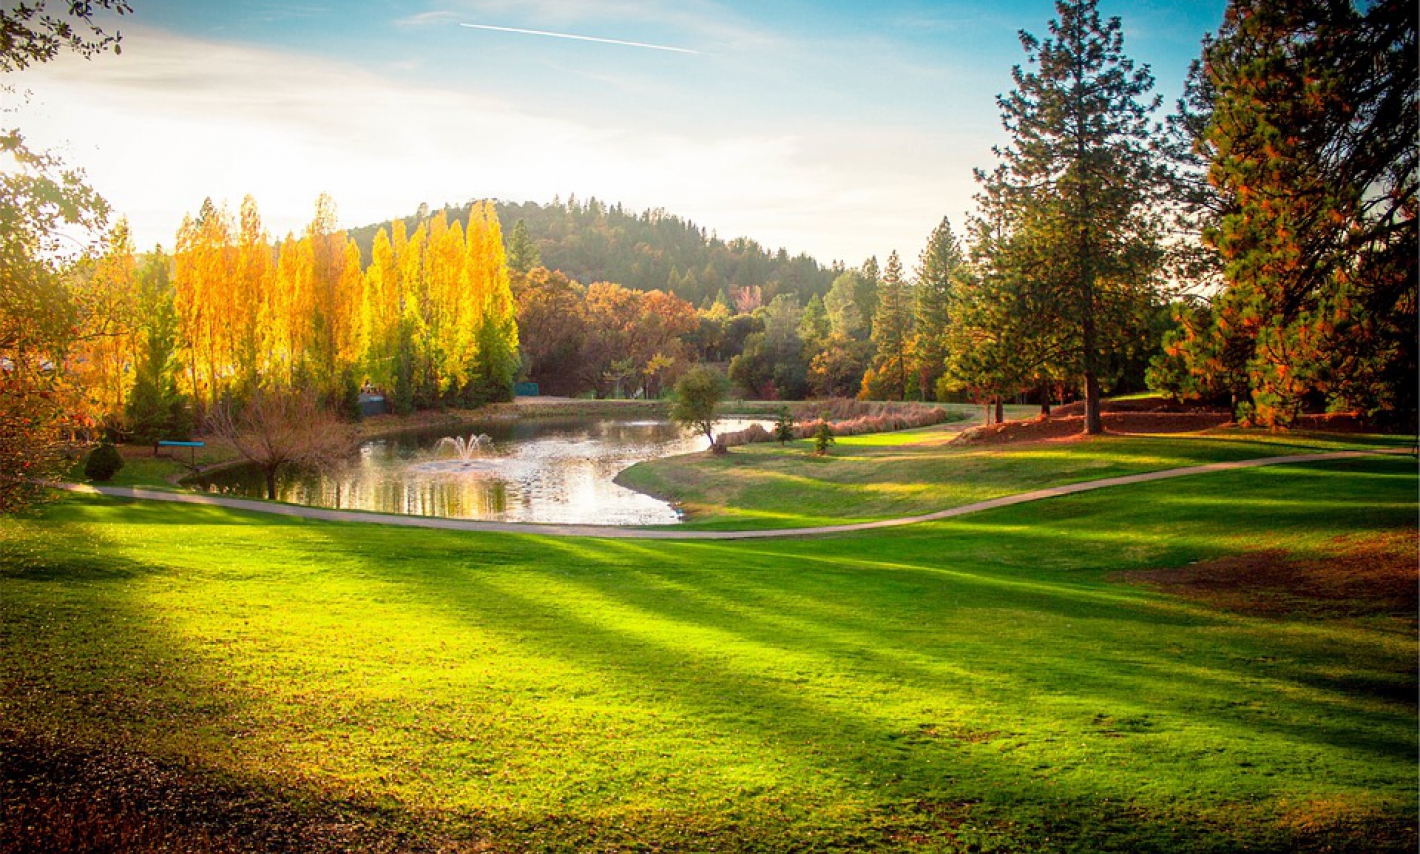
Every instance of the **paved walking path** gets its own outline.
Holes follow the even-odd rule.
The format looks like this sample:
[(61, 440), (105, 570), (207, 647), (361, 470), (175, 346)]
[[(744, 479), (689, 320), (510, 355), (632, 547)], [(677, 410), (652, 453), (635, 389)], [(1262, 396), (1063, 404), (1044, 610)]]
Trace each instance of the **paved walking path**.
[(1410, 447), (1279, 456), (1206, 464), (1102, 479), (1030, 491), (916, 516), (841, 525), (745, 531), (704, 531), (585, 525), (510, 523), (451, 519), (329, 509), (186, 492), (173, 492), (135, 487), (117, 487), (55, 482), (53, 487), (77, 493), (220, 507), (238, 510), (327, 521), (379, 524), (429, 529), (622, 539), (716, 540), (798, 538), (882, 529), (947, 519), (987, 510), (1110, 487), (1255, 467), (1354, 459), (1379, 454), (1414, 454)]

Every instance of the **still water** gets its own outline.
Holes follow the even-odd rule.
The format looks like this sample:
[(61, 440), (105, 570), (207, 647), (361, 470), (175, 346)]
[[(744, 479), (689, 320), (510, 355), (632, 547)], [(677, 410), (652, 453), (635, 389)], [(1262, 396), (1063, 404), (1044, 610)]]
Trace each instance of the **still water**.
[[(676, 524), (681, 518), (668, 503), (614, 484), (616, 474), (637, 462), (706, 449), (706, 438), (664, 421), (626, 421), (580, 418), (490, 422), (366, 442), (355, 457), (329, 472), (288, 472), (277, 484), (281, 501), (321, 507), (493, 521), (577, 524), (640, 525)], [(224, 494), (265, 497), (264, 483), (258, 470), (244, 465), (190, 481), (188, 485)], [(723, 419), (716, 432), (742, 429), (760, 420)], [(469, 442), (481, 433), (492, 441)]]

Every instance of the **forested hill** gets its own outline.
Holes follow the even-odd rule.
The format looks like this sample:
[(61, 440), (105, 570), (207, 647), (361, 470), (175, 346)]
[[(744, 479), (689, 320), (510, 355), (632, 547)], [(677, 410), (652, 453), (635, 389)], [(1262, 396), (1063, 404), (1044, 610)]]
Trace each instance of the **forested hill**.
[[(497, 202), (496, 206), (506, 244), (521, 220), (544, 266), (585, 284), (601, 281), (613, 282), (637, 290), (667, 290), (699, 306), (720, 296), (733, 308), (737, 288), (760, 288), (759, 298), (766, 303), (779, 293), (799, 293), (802, 305), (814, 294), (826, 294), (842, 265), (826, 267), (807, 255), (790, 256), (784, 249), (768, 250), (752, 239), (742, 237), (725, 241), (693, 223), (661, 210), (632, 213), (617, 205), (608, 207), (594, 198), (584, 202), (571, 198), (546, 204)], [(366, 259), (375, 234), (383, 223), (350, 230)], [(466, 224), (468, 206), (446, 208), (449, 220)], [(404, 220), (411, 233), (417, 224), (416, 215)]]

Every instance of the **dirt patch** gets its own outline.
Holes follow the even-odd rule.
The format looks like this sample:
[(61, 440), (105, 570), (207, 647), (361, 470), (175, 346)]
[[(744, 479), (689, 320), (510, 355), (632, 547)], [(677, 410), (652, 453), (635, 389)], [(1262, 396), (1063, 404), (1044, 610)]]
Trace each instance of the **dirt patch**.
[(1279, 617), (1297, 615), (1328, 617), (1397, 616), (1415, 619), (1420, 602), (1420, 571), (1417, 567), (1420, 534), (1413, 530), (1367, 535), (1350, 535), (1331, 540), (1324, 554), (1299, 559), (1282, 550), (1265, 550), (1174, 568), (1120, 573), (1121, 580), (1138, 583), (1233, 612)]
[[(1106, 412), (1101, 415), (1105, 432), (1122, 435), (1139, 434), (1172, 434), (1203, 431), (1231, 423), (1231, 417), (1224, 413), (1195, 411), (1197, 412)], [(1051, 416), (978, 427), (964, 432), (958, 441), (976, 444), (1005, 444), (1023, 442), (1072, 439), (1084, 435), (1084, 417), (1080, 415)]]

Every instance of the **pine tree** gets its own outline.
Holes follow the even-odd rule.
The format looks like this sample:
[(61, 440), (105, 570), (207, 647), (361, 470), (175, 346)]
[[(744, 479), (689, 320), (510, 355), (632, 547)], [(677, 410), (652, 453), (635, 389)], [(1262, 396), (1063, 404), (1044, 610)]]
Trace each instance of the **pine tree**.
[(906, 398), (909, 375), (911, 342), (913, 331), (913, 300), (910, 284), (905, 281), (898, 253), (893, 250), (883, 270), (877, 290), (877, 304), (870, 338), (876, 350), (870, 372), (874, 378), (873, 384), (865, 374), (861, 396), (902, 400)]
[(962, 249), (946, 217), (932, 233), (920, 257), (915, 294), (914, 312), (916, 329), (912, 341), (911, 354), (922, 400), (934, 395), (937, 382), (945, 371), (954, 281), (964, 264)]
[(520, 218), (516, 222), (508, 240), (507, 251), (507, 263), (510, 271), (520, 274), (526, 274), (536, 267), (541, 266), (541, 254), (536, 244), (532, 239), (525, 220)]
[(134, 385), (126, 404), (125, 415), (130, 438), (136, 443), (145, 444), (162, 439), (186, 439), (193, 426), (185, 398), (179, 391), (177, 381), (178, 370), (177, 357), (180, 334), (178, 317), (173, 305), (174, 295), (170, 277), (170, 259), (159, 249), (151, 253), (137, 274), (141, 322)]
[(1100, 20), (1095, 0), (1058, 0), (1049, 38), (1042, 41), (1023, 31), (1021, 41), (1033, 70), (1013, 69), (1016, 90), (998, 99), (1012, 144), (997, 151), (1002, 168), (988, 175), (978, 171), (978, 179), (1002, 201), (1010, 255), (1001, 261), (1016, 268), (1005, 280), (1035, 290), (1035, 297), (1024, 301), (1051, 318), (1069, 339), (1069, 370), (1082, 377), (1086, 402), (1085, 431), (1099, 433), (1101, 384), (1110, 350), (1129, 346), (1138, 334), (1138, 319), (1155, 291), (1160, 256), (1153, 209), (1165, 183), (1151, 139), (1149, 116), (1159, 99), (1149, 97), (1154, 82), (1146, 68), (1137, 68), (1124, 54), (1120, 19)]
[(1233, 0), (1218, 36), (1207, 41), (1193, 80), (1195, 114), (1186, 117), (1210, 184), (1204, 241), (1219, 253), (1225, 286), (1205, 316), (1184, 316), (1170, 348), (1193, 378), (1180, 386), (1205, 389), (1226, 386), (1240, 397), (1238, 416), (1269, 425), (1287, 425), (1307, 404), (1358, 407), (1380, 421), (1411, 427), (1416, 423), (1417, 257), (1417, 104), (1416, 9), (1413, 3), (1385, 0), (1359, 8), (1342, 0), (1310, 0), (1286, 4)]

